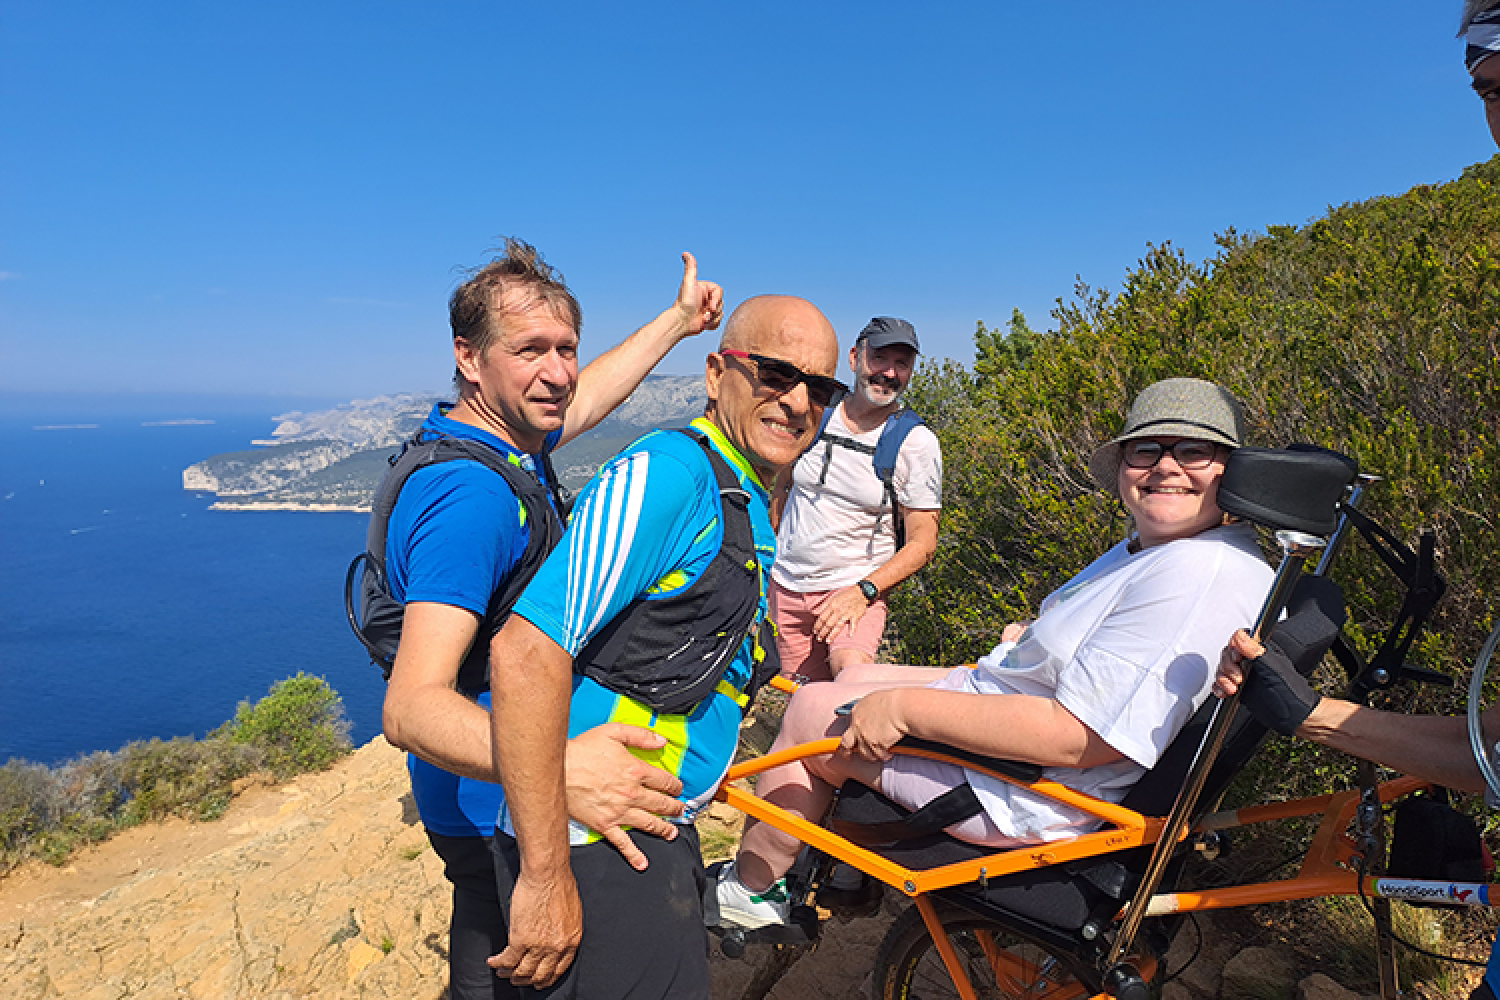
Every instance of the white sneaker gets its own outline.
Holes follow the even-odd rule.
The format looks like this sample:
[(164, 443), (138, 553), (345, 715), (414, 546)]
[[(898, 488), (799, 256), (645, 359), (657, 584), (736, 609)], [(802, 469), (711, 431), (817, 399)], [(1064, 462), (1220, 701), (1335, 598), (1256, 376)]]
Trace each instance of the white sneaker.
[(750, 930), (774, 924), (785, 924), (789, 922), (791, 906), (784, 878), (779, 879), (767, 889), (758, 891), (749, 889), (738, 878), (735, 866), (732, 862), (722, 867), (716, 887), (716, 894), (722, 923)]

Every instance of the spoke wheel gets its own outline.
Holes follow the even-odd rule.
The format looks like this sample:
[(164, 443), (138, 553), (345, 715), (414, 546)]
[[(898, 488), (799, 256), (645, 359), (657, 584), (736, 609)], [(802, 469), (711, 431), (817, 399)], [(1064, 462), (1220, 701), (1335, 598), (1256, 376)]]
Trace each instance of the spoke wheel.
[[(979, 1000), (1072, 1000), (1093, 994), (1059, 960), (1038, 945), (1022, 940), (995, 921), (939, 904), (938, 912), (953, 948)], [(877, 954), (873, 986), (877, 1000), (946, 1000), (961, 997), (916, 906), (911, 906), (892, 925)]]
[(1491, 751), (1487, 745), (1482, 728), (1483, 698), (1483, 689), (1491, 660), (1500, 641), (1500, 626), (1496, 626), (1486, 641), (1476, 662), (1469, 689), (1467, 708), (1468, 734), (1472, 751), (1492, 797), (1500, 801), (1500, 775), (1497, 771)]

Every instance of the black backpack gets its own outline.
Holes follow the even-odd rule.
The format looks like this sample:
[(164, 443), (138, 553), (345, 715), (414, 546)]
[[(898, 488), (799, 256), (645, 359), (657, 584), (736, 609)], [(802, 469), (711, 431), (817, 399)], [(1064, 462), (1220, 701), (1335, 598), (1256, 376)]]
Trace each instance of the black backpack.
[[(758, 613), (762, 594), (760, 561), (757, 555), (749, 509), (750, 498), (727, 463), (699, 431), (689, 428), (662, 432), (687, 434), (700, 446), (714, 472), (720, 499), (723, 533), (720, 548), (702, 574), (686, 590), (661, 599), (636, 598), (591, 638), (574, 658), (574, 671), (664, 714), (687, 714), (716, 691), (731, 695), (745, 712), (760, 687), (780, 670), (771, 621)], [(749, 682), (743, 691), (724, 691), (723, 677), (747, 637), (754, 642), (755, 657)]]
[(541, 456), (552, 497), (534, 474), (483, 443), (445, 436), (428, 437), (421, 429), (389, 460), (391, 468), (380, 484), (372, 508), (366, 550), (353, 558), (345, 579), (345, 611), (352, 630), (388, 681), (401, 635), (405, 607), (390, 594), (385, 562), (387, 525), (406, 480), (418, 470), (431, 465), (458, 460), (474, 460), (504, 478), (520, 502), (528, 532), (528, 544), (523, 557), (503, 586), (493, 593), (475, 640), (460, 668), (457, 688), (471, 695), (489, 689), (488, 660), (489, 642), (504, 622), (520, 594), (560, 538), (567, 507), (547, 453)]
[[(1392, 838), (1386, 873), (1396, 877), (1453, 882), (1488, 882), (1491, 867), (1482, 838), (1474, 820), (1450, 806), (1447, 790), (1437, 786), (1430, 791), (1407, 797), (1396, 807)], [(1444, 906), (1442, 902), (1403, 900), (1413, 905), (1428, 906)]]

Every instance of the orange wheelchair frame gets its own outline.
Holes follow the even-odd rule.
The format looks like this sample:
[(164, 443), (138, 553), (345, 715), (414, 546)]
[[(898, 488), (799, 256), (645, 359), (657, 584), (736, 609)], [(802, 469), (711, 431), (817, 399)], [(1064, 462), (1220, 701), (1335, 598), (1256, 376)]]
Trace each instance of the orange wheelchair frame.
[[(965, 860), (920, 869), (909, 867), (814, 822), (801, 819), (735, 785), (774, 766), (836, 752), (839, 739), (823, 739), (742, 762), (731, 768), (716, 798), (911, 898), (914, 904), (889, 932), (876, 963), (874, 996), (883, 1000), (932, 996), (981, 997), (1115, 997), (1128, 1000), (1146, 996), (1165, 956), (1165, 940), (1145, 948), (1137, 935), (1143, 921), (1211, 910), (1330, 896), (1359, 896), (1371, 901), (1376, 923), (1383, 997), (1397, 997), (1389, 899), (1490, 906), (1491, 885), (1374, 876), (1385, 862), (1381, 806), (1429, 786), (1409, 777), (1377, 784), (1373, 765), (1361, 763), (1359, 788), (1310, 798), (1212, 813), (1194, 807), (1234, 715), (1235, 698), (1216, 708), (1169, 817), (1149, 816), (1045, 779), (1029, 780), (977, 763), (972, 756), (927, 745), (896, 750), (984, 773), (1095, 816), (1104, 828), (1068, 839), (1005, 850), (973, 849)], [(1268, 635), (1310, 553), (1324, 549), (1314, 575), (1325, 574), (1355, 526), (1407, 587), (1407, 598), (1379, 653), (1367, 664), (1340, 639), (1333, 652), (1352, 676), (1351, 696), (1360, 699), (1401, 679), (1447, 680), (1404, 663), (1404, 656), (1443, 587), (1433, 571), (1431, 538), (1424, 536), (1419, 557), (1354, 509), (1371, 478), (1350, 472), (1336, 501), (1336, 527), (1317, 538), (1279, 531), (1285, 556), (1255, 633)], [(1136, 849), (1150, 849), (1152, 860), (1135, 891), (1122, 893), (1101, 925), (1038, 934), (1035, 920), (1007, 914), (1003, 907), (976, 905), (971, 894), (1001, 880)], [(1322, 816), (1296, 875), (1287, 879), (1196, 890), (1160, 886), (1168, 866), (1179, 861), (1188, 841), (1207, 842), (1229, 830), (1264, 822)], [(772, 685), (794, 692), (797, 684), (778, 678)], [(1059, 882), (1072, 877), (1058, 868)]]
[[(855, 868), (911, 898), (958, 997), (971, 1000), (984, 996), (1070, 998), (1106, 995), (1028, 955), (1000, 945), (1001, 938), (1018, 936), (1012, 927), (970, 928), (978, 952), (962, 961), (944, 926), (952, 911), (938, 905), (934, 893), (944, 889), (981, 884), (1015, 874), (1157, 843), (1167, 823), (1046, 780), (1029, 783), (983, 768), (995, 777), (1087, 812), (1108, 824), (1106, 829), (1061, 841), (994, 852), (974, 859), (925, 870), (907, 868), (818, 825), (788, 813), (733, 784), (778, 765), (836, 751), (840, 741), (831, 737), (744, 762), (731, 769), (717, 797), (740, 811), (795, 836), (810, 847)], [(1264, 822), (1323, 815), (1295, 878), (1214, 889), (1173, 891), (1152, 895), (1145, 916), (1154, 917), (1335, 895), (1413, 899), (1450, 898), (1450, 884), (1357, 875), (1360, 845), (1350, 829), (1363, 797), (1359, 789), (1208, 815), (1188, 835), (1216, 833)], [(912, 996), (899, 981), (906, 969), (876, 970), (877, 998)], [(1417, 779), (1401, 778), (1378, 786), (1379, 800), (1384, 804), (1428, 786)], [(1130, 955), (1145, 982), (1155, 978), (1158, 957), (1148, 954)], [(927, 750), (897, 750), (977, 770), (973, 762)], [(985, 993), (970, 979), (980, 955)]]

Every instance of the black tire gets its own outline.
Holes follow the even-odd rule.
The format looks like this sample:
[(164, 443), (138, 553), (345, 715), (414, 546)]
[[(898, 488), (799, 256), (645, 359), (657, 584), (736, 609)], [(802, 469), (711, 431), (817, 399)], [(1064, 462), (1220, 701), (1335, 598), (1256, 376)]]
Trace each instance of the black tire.
[[(1024, 1000), (1045, 995), (1050, 1000), (1084, 999), (1094, 994), (1069, 971), (1067, 965), (1037, 945), (1022, 939), (999, 923), (938, 902), (937, 912), (980, 1000)], [(892, 925), (877, 953), (873, 978), (873, 995), (879, 1000), (948, 1000), (959, 996), (917, 907), (913, 904)], [(1000, 951), (1002, 966), (999, 978), (986, 955), (987, 940)]]

